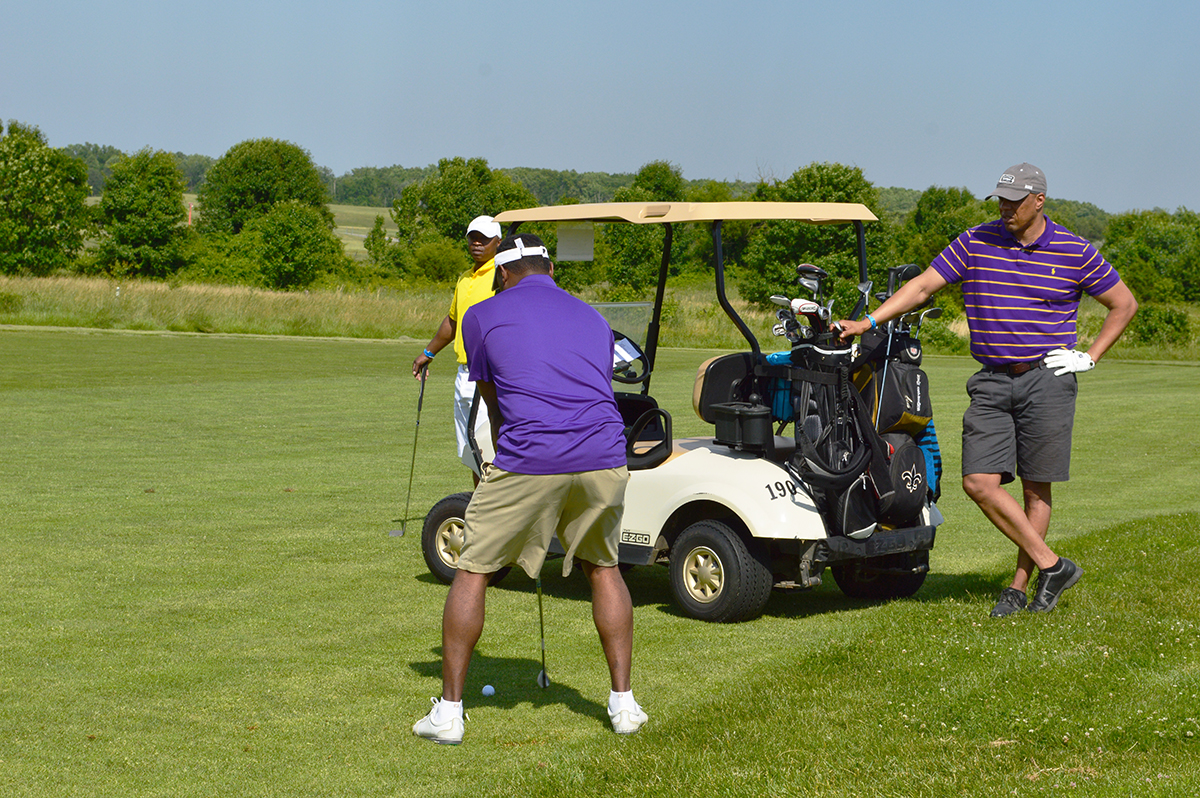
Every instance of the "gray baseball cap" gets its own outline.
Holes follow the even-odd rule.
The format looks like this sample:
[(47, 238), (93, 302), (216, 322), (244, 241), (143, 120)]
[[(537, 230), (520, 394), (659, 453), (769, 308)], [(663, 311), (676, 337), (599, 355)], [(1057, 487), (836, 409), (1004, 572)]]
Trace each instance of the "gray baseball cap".
[(1012, 201), (1020, 201), (1031, 193), (1038, 193), (1045, 194), (1047, 187), (1045, 175), (1041, 170), (1029, 163), (1023, 163), (1007, 168), (998, 181), (995, 190), (984, 199), (999, 197)]

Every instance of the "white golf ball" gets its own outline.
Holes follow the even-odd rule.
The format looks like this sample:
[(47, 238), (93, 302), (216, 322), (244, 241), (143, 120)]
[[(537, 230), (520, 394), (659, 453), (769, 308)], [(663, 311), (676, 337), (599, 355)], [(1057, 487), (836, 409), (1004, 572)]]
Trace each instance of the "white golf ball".
[(492, 697), (495, 693), (495, 689), (492, 685), (488, 684), (482, 688), (482, 692), (483, 696), (488, 697)]

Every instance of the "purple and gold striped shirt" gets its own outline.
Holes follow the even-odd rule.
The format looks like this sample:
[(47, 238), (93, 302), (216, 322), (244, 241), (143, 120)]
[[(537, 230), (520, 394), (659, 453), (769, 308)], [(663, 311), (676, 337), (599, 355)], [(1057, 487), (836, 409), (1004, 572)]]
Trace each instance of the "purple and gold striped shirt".
[(961, 283), (970, 334), (972, 357), (987, 366), (1037, 360), (1055, 348), (1073, 348), (1077, 343), (1076, 318), (1083, 291), (1094, 297), (1114, 287), (1120, 279), (1116, 271), (1088, 241), (1084, 240), (1046, 217), (1046, 228), (1035, 244), (1023, 248), (998, 220), (965, 231), (930, 263), (948, 283)]

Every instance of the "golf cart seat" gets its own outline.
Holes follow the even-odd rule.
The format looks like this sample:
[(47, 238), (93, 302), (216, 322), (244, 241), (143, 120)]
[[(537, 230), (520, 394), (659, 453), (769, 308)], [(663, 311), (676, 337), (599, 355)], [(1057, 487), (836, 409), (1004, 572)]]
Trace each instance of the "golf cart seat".
[[(645, 412), (628, 431), (626, 444), (627, 466), (629, 471), (652, 469), (664, 463), (673, 454), (672, 423), (670, 414), (664, 409), (656, 407)], [(661, 428), (664, 434), (656, 440), (641, 440), (646, 430), (652, 428)]]
[(712, 357), (699, 366), (693, 392), (693, 407), (697, 415), (707, 423), (715, 424), (717, 420), (715, 406), (735, 402), (753, 402), (752, 396), (760, 393), (755, 386), (753, 355), (747, 352)]
[(671, 415), (660, 407), (652, 396), (635, 393), (616, 392), (615, 397), (619, 412), (625, 425), (627, 466), (630, 471), (653, 468), (665, 461), (671, 454), (672, 446)]
[(795, 450), (795, 439), (772, 433), (771, 391), (768, 378), (755, 376), (753, 354), (746, 352), (713, 357), (701, 364), (698, 370), (693, 395), (693, 407), (699, 418), (716, 426), (715, 442), (738, 450), (758, 453), (770, 459), (784, 463)]

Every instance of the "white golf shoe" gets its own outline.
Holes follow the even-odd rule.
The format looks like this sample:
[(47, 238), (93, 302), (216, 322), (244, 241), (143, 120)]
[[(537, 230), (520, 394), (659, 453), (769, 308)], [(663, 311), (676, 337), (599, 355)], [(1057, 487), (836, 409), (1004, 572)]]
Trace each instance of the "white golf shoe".
[(618, 734), (634, 734), (648, 721), (648, 714), (634, 701), (632, 707), (626, 706), (615, 708), (610, 705), (607, 709), (614, 732)]
[(445, 719), (439, 717), (439, 699), (435, 697), (431, 699), (434, 706), (426, 716), (416, 722), (413, 727), (413, 733), (417, 736), (439, 744), (457, 745), (462, 743), (464, 731), (464, 720), (469, 719), (464, 712), (461, 716), (455, 715)]

